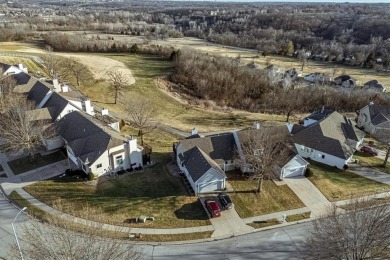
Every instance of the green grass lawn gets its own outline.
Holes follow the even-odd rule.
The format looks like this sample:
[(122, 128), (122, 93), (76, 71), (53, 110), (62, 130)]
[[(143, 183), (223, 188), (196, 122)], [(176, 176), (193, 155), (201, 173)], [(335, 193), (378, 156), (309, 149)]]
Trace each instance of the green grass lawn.
[(310, 218), (311, 212), (306, 212), (304, 213), (292, 215), (290, 215), (286, 217), (286, 221), (289, 222), (299, 221), (301, 220)]
[[(284, 122), (285, 118), (281, 116), (274, 115), (256, 114), (244, 112), (221, 112), (202, 109), (180, 102), (160, 89), (157, 83), (157, 78), (161, 76), (167, 76), (173, 69), (173, 63), (168, 59), (157, 56), (145, 55), (123, 54), (93, 54), (96, 55), (102, 55), (122, 62), (131, 69), (132, 73), (136, 80), (134, 84), (126, 87), (123, 91), (121, 98), (125, 99), (134, 99), (142, 97), (152, 103), (155, 107), (157, 111), (156, 116), (157, 121), (185, 131), (190, 131), (193, 127), (197, 127), (201, 131), (212, 131), (224, 129), (231, 129), (250, 126), (253, 121), (275, 121)], [(80, 91), (99, 105), (108, 108), (113, 111), (121, 113), (126, 113), (122, 104), (113, 104), (112, 92), (110, 91), (108, 82), (95, 80), (79, 87)]]
[(308, 179), (331, 201), (335, 201), (348, 199), (361, 196), (383, 192), (390, 191), (390, 186), (365, 178), (355, 174), (349, 171), (342, 171), (329, 166), (310, 161), (309, 169), (313, 172), (313, 176)]
[[(180, 179), (170, 176), (166, 171), (164, 166), (160, 164), (141, 172), (119, 179), (104, 181), (103, 177), (96, 187), (87, 185), (83, 182), (65, 182), (57, 179), (44, 181), (25, 187), (26, 191), (33, 196), (47, 204), (55, 207), (56, 202), (59, 198), (65, 206), (63, 209), (67, 212), (82, 218), (85, 205), (100, 211), (103, 216), (99, 216), (99, 220), (105, 220), (103, 222), (120, 225), (130, 225), (138, 227), (169, 228), (198, 226), (210, 224), (207, 215), (197, 197), (188, 197)], [(150, 214), (154, 215), (155, 221), (148, 221), (143, 224), (126, 224), (127, 220)], [(99, 221), (91, 216), (93, 220)]]
[[(156, 129), (144, 136), (146, 143), (153, 147), (152, 159), (158, 163), (144, 172), (137, 173), (115, 180), (102, 179), (97, 186), (87, 185), (83, 182), (64, 182), (56, 180), (49, 180), (40, 182), (25, 188), (31, 194), (49, 205), (55, 205), (59, 198), (65, 205), (65, 211), (78, 216), (83, 217), (83, 207), (86, 205), (101, 212), (103, 217), (99, 216), (99, 220), (103, 218), (106, 223), (122, 225), (134, 225), (138, 227), (170, 228), (209, 225), (209, 220), (197, 197), (189, 197), (181, 180), (170, 175), (165, 169), (165, 165), (169, 160), (173, 142), (177, 141), (177, 137), (163, 131)], [(155, 216), (155, 222), (148, 221), (144, 224), (125, 224), (125, 220), (151, 214)], [(123, 132), (134, 135), (134, 129), (126, 127)]]
[(371, 167), (379, 171), (384, 172), (390, 174), (390, 160), (387, 162), (386, 167), (383, 166), (384, 160), (374, 156), (368, 155), (368, 154), (357, 151), (353, 156), (354, 158), (359, 160), (361, 165), (367, 167)]
[(254, 191), (257, 187), (257, 181), (249, 181), (242, 177), (236, 171), (227, 173), (229, 183), (231, 184), (235, 191), (231, 196), (237, 211), (242, 218), (257, 216), (271, 213), (304, 207), (305, 206), (287, 185), (278, 186), (270, 180), (265, 180), (263, 186), (263, 190), (260, 194), (256, 194)]
[(57, 151), (57, 152), (52, 153), (42, 156), (39, 154), (34, 155), (34, 156), (33, 160), (30, 156), (23, 157), (12, 161), (7, 162), (13, 173), (17, 175), (22, 173), (42, 167), (62, 160), (66, 159), (66, 157), (61, 151)]

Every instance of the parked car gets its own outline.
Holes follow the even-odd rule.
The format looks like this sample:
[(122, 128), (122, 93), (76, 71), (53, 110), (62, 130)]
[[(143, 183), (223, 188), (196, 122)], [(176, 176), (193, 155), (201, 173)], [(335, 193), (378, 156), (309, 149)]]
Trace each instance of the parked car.
[(214, 200), (208, 199), (206, 201), (205, 199), (205, 204), (210, 214), (213, 218), (222, 216), (221, 215), (221, 212), (219, 207), (217, 203)]
[(375, 156), (379, 155), (378, 154), (378, 151), (375, 149), (371, 147), (367, 146), (364, 146), (360, 148), (360, 150), (361, 152)]
[(229, 196), (225, 193), (220, 193), (218, 196), (218, 198), (225, 209), (229, 209), (233, 208), (234, 205), (233, 204)]

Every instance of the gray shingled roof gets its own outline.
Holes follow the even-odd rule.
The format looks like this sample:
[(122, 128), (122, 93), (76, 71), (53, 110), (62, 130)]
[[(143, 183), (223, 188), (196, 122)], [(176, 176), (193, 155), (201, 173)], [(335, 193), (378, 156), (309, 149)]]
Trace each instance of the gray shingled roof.
[(196, 146), (187, 151), (183, 154), (186, 159), (184, 163), (193, 181), (195, 182), (201, 178), (208, 170), (212, 168), (223, 176), (227, 177), (226, 176), (222, 170), (213, 159), (212, 159), (203, 151), (198, 147)]
[(37, 81), (33, 86), (29, 92), (28, 91), (27, 98), (30, 100), (34, 101), (36, 105), (39, 105), (41, 102), (43, 100), (50, 90), (51, 89), (39, 81)]
[(228, 160), (233, 160), (235, 151), (235, 143), (234, 138), (232, 133), (225, 133), (223, 134), (215, 135), (198, 138), (186, 139), (179, 142), (183, 148), (183, 152), (191, 149), (196, 146), (206, 153), (211, 158), (214, 160), (220, 159), (225, 161)]
[(318, 111), (314, 112), (310, 115), (307, 117), (305, 118), (309, 119), (312, 119), (318, 121), (328, 116), (329, 115), (334, 112), (333, 110), (329, 109), (325, 109)]
[(295, 143), (309, 147), (337, 157), (347, 159), (353, 154), (354, 150), (350, 147), (348, 139), (357, 141), (364, 137), (364, 133), (353, 126), (352, 121), (337, 112), (334, 112), (327, 117), (313, 124), (308, 126), (303, 130), (292, 136)]
[(49, 111), (53, 121), (54, 121), (57, 119), (60, 114), (65, 108), (69, 102), (64, 98), (57, 93), (54, 92), (43, 106), (43, 108), (47, 108)]
[(4, 69), (3, 70), (3, 72), (4, 72), (9, 69), (9, 68), (13, 66), (13, 65), (6, 64), (4, 63), (0, 63), (0, 68)]
[(80, 113), (80, 112), (75, 111), (66, 115), (55, 124), (59, 130), (59, 132), (62, 137), (67, 143), (74, 153), (76, 157), (79, 157), (84, 163), (87, 159), (91, 163), (95, 162), (105, 150), (122, 144), (126, 139), (123, 137), (119, 139), (113, 137), (104, 130), (88, 119), (86, 115)]
[(374, 125), (378, 125), (387, 121), (390, 121), (390, 106), (381, 106), (373, 104), (374, 105), (369, 105), (369, 111), (371, 119), (371, 123)]

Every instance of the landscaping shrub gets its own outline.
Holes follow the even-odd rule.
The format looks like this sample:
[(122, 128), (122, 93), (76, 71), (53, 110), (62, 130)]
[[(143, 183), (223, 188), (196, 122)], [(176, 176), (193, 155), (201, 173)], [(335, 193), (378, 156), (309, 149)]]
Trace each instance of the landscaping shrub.
[(313, 173), (311, 169), (309, 168), (307, 168), (304, 174), (304, 176), (308, 178), (308, 177), (312, 177), (313, 175)]
[(345, 170), (347, 170), (349, 166), (346, 164), (343, 166), (344, 171)]
[(90, 181), (94, 180), (95, 175), (91, 172), (88, 174), (88, 178)]

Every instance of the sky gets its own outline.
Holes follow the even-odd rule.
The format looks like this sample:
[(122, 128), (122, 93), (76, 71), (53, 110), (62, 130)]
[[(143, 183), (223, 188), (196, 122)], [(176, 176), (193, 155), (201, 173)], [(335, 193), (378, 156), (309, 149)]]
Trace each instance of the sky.
[(305, 3), (303, 2), (312, 3), (324, 2), (343, 3), (347, 2), (354, 3), (389, 3), (390, 5), (390, 0), (303, 0), (305, 1), (299, 0), (186, 0), (189, 1), (201, 1), (220, 2), (296, 2)]

